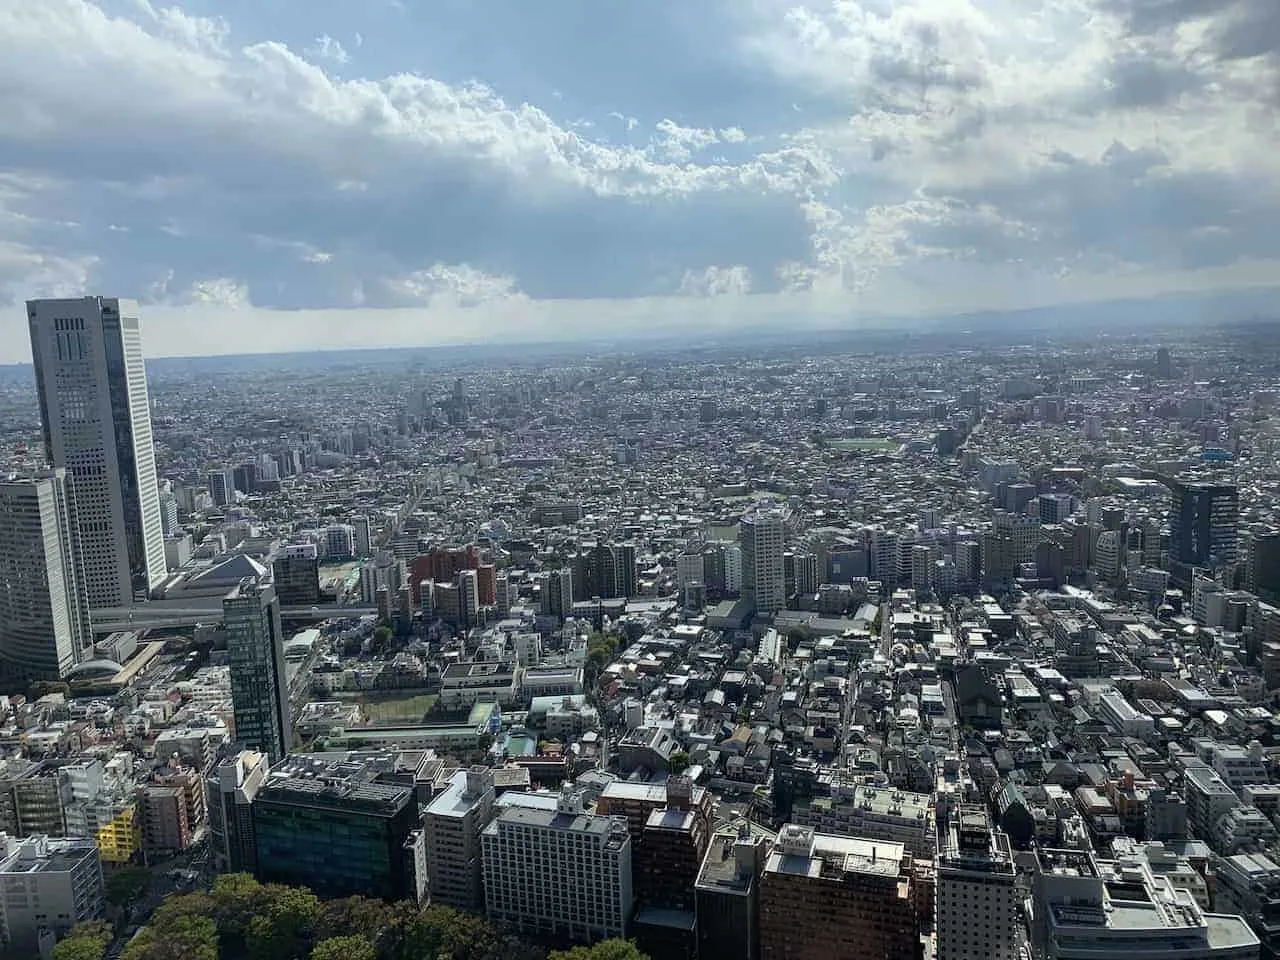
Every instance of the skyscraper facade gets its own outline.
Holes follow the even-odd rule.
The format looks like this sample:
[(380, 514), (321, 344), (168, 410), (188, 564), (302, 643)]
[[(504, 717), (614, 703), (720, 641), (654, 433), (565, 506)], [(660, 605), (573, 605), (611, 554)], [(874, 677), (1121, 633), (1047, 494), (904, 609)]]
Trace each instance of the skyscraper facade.
[(267, 754), (269, 763), (274, 764), (286, 757), (291, 741), (291, 727), (279, 602), (272, 586), (262, 584), (254, 578), (245, 578), (223, 601), (223, 619), (227, 638), (236, 740), (250, 749)]
[(59, 679), (77, 663), (92, 640), (72, 480), (65, 470), (55, 470), (43, 476), (0, 483), (0, 667), (8, 676), (30, 679)]
[(47, 455), (52, 464), (73, 474), (88, 599), (91, 606), (123, 606), (147, 597), (167, 574), (151, 427), (150, 406), (142, 349), (140, 325), (130, 302), (100, 296), (77, 299), (35, 300), (27, 303), (32, 352)]
[(1211, 567), (1234, 562), (1237, 556), (1239, 508), (1238, 489), (1234, 484), (1214, 484), (1174, 480), (1168, 483), (1171, 491), (1170, 520), (1170, 551), (1173, 561), (1186, 566)]
[(757, 614), (770, 615), (784, 608), (786, 603), (783, 559), (784, 531), (784, 520), (782, 512), (776, 509), (765, 509), (742, 517), (740, 535), (742, 554), (742, 597), (752, 602)]

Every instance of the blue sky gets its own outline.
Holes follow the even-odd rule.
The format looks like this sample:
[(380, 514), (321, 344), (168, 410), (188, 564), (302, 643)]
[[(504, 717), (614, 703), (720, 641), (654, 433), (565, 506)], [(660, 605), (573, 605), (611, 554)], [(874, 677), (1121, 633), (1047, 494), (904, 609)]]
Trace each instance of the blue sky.
[(652, 0), (643, 4), (573, 0), (190, 0), (181, 6), (134, 0), (0, 0), (0, 301), (0, 361), (26, 358), (20, 303), (25, 297), (100, 292), (139, 299), (153, 355), (359, 345), (560, 338), (643, 330), (731, 329), (742, 322), (829, 326), (873, 315), (913, 316), (1256, 286), (1280, 279), (1280, 5), (1270, 0)]

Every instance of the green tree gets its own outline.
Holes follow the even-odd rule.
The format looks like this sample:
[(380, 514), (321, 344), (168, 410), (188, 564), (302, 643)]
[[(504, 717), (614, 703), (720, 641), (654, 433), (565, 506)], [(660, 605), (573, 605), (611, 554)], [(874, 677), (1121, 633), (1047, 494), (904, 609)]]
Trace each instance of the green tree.
[(52, 955), (52, 960), (101, 960), (114, 937), (111, 925), (102, 921), (91, 921), (77, 925), (71, 930), (65, 938), (56, 943)]
[(377, 627), (374, 631), (372, 637), (372, 646), (375, 651), (384, 651), (389, 648), (394, 635), (391, 627), (384, 624)]
[(363, 936), (340, 936), (319, 941), (312, 950), (311, 960), (377, 960), (377, 952), (374, 946)]
[(182, 915), (158, 922), (154, 921), (142, 930), (126, 947), (121, 960), (218, 960), (218, 934), (213, 920), (208, 917)]
[(434, 905), (428, 907), (404, 926), (400, 954), (403, 960), (421, 960), (425, 958), (437, 958), (451, 960), (483, 960), (497, 947), (499, 939), (494, 928), (479, 917), (443, 906)]
[(553, 951), (548, 954), (547, 960), (649, 960), (648, 956), (640, 951), (632, 941), (620, 939), (609, 939), (597, 943), (589, 947), (579, 946), (567, 951)]
[(690, 766), (690, 761), (686, 752), (682, 750), (676, 750), (670, 756), (668, 760), (668, 770), (671, 775), (675, 776), (684, 772)]
[(322, 902), (314, 929), (314, 937), (317, 942), (335, 938), (354, 936), (363, 937), (372, 943), (377, 942), (379, 936), (395, 921), (395, 913), (391, 906), (379, 900), (355, 896)]
[(214, 905), (213, 917), (222, 940), (226, 943), (242, 943), (247, 931), (249, 923), (255, 914), (264, 895), (264, 887), (248, 873), (218, 875), (214, 880), (211, 895)]
[(107, 875), (105, 883), (105, 898), (107, 903), (124, 909), (143, 897), (150, 887), (151, 875), (147, 869), (140, 867), (127, 867)]
[(271, 884), (265, 887), (258, 914), (250, 921), (245, 941), (249, 956), (254, 960), (291, 960), (304, 957), (314, 928), (320, 913), (320, 903), (315, 894), (305, 888)]

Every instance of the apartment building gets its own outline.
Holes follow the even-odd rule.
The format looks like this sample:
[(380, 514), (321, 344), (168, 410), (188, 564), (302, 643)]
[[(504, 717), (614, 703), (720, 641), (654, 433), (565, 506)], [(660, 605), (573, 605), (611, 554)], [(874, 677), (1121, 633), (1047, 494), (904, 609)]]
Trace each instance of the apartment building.
[(914, 960), (918, 950), (918, 928), (905, 849), (901, 844), (820, 834), (807, 827), (791, 824), (783, 826), (765, 865), (760, 881), (759, 912), (760, 960)]
[(968, 960), (979, 957), (995, 960), (1018, 960), (1021, 922), (1016, 884), (1016, 873), (1008, 837), (993, 830), (984, 806), (961, 803), (955, 810), (940, 812), (939, 847), (936, 872), (936, 914), (937, 960)]
[(554, 809), (510, 806), (503, 809), (481, 834), (483, 879), (487, 915), (491, 922), (506, 924), (532, 934), (584, 942), (627, 936), (633, 903), (631, 880), (631, 838), (623, 818), (586, 814), (583, 794), (566, 784)]
[(480, 836), (493, 814), (495, 791), (493, 771), (488, 767), (478, 766), (455, 772), (447, 787), (430, 802), (424, 817), (427, 877), (432, 902), (465, 910), (479, 910), (484, 902)]

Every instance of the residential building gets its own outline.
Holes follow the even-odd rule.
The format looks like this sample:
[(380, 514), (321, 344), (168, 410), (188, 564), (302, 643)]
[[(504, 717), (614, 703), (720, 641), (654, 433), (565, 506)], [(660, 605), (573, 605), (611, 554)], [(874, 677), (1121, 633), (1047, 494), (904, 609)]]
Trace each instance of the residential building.
[(1215, 889), (1215, 906), (1221, 913), (1240, 915), (1251, 928), (1260, 941), (1261, 955), (1265, 960), (1274, 960), (1280, 956), (1280, 865), (1272, 854), (1246, 853), (1217, 859), (1214, 863)]
[(76, 924), (102, 918), (105, 911), (103, 872), (97, 846), (92, 838), (55, 839), (40, 835), (19, 839), (0, 833), (0, 939), (13, 956), (35, 956), (50, 950), (53, 941), (69, 932)]
[(358, 894), (391, 900), (411, 898), (415, 888), (413, 842), (421, 822), (413, 786), (379, 781), (377, 754), (370, 758), (351, 755), (298, 754), (274, 765), (251, 804), (257, 876), (262, 881), (307, 886), (323, 897), (338, 897)]
[(1019, 954), (1021, 921), (1014, 863), (1008, 837), (992, 829), (985, 807), (973, 804), (960, 804), (953, 811), (945, 808), (939, 812), (939, 848), (936, 863), (936, 955), (939, 960), (968, 960), (979, 957), (995, 960), (1017, 960)]
[(480, 834), (492, 818), (495, 792), (493, 771), (488, 767), (478, 766), (455, 772), (446, 788), (433, 799), (426, 809), (423, 822), (426, 847), (426, 873), (432, 902), (464, 910), (478, 911), (484, 903)]
[(834, 787), (830, 797), (815, 797), (806, 802), (799, 802), (793, 807), (792, 821), (826, 835), (851, 836), (903, 844), (913, 858), (932, 860), (935, 850), (935, 834), (929, 810), (932, 798), (928, 795), (866, 785), (851, 784)]
[(760, 960), (915, 960), (918, 950), (918, 927), (905, 851), (901, 844), (816, 833), (810, 828), (789, 824), (782, 827), (761, 875), (759, 899)]
[(786, 601), (783, 559), (785, 531), (784, 514), (779, 508), (768, 508), (744, 515), (740, 525), (740, 541), (742, 553), (742, 596), (751, 603), (757, 615), (769, 616), (784, 608)]
[(144, 848), (151, 853), (175, 854), (188, 850), (203, 833), (206, 823), (205, 789), (202, 777), (196, 769), (172, 766), (156, 769), (148, 783), (139, 788)]
[(256, 852), (253, 826), (252, 805), (269, 772), (269, 763), (265, 753), (241, 749), (219, 761), (207, 780), (207, 803), (211, 851), (214, 869), (220, 873), (241, 872), (256, 873)]
[(227, 641), (236, 741), (267, 755), (269, 762), (274, 763), (284, 758), (290, 749), (292, 735), (279, 601), (273, 587), (247, 577), (223, 601), (223, 618)]
[(627, 935), (633, 902), (631, 880), (632, 841), (624, 819), (585, 813), (583, 794), (566, 783), (554, 809), (514, 806), (505, 807), (482, 832), (482, 865), (486, 910), (489, 920), (541, 936), (587, 942)]
[(1184, 792), (1187, 808), (1187, 819), (1194, 836), (1207, 842), (1211, 840), (1216, 823), (1226, 813), (1240, 805), (1240, 800), (1218, 773), (1206, 766), (1191, 766), (1184, 773)]
[(92, 640), (87, 590), (72, 476), (60, 468), (35, 478), (0, 482), (0, 670), (10, 678), (25, 680), (55, 680), (64, 676), (85, 657)]
[(47, 457), (53, 467), (66, 469), (73, 477), (87, 595), (90, 606), (120, 607), (148, 597), (167, 575), (151, 427), (150, 404), (136, 304), (97, 296), (74, 299), (34, 300), (27, 303), (32, 352)]

